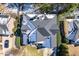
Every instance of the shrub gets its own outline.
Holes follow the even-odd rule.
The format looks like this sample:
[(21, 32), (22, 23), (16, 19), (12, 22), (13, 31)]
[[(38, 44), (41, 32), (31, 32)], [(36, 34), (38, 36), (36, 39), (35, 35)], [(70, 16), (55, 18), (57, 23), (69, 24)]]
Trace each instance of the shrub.
[(17, 48), (20, 48), (20, 39), (21, 41), (20, 37), (16, 37), (15, 43)]
[(69, 42), (70, 41), (66, 38), (64, 38), (63, 40), (62, 38), (62, 43), (64, 43), (68, 44)]
[(58, 50), (58, 56), (68, 56), (69, 54), (68, 50), (68, 46), (67, 45), (62, 43), (59, 47)]
[(61, 36), (59, 31), (57, 34), (57, 38), (56, 36), (57, 40), (57, 45), (58, 47), (61, 43)]

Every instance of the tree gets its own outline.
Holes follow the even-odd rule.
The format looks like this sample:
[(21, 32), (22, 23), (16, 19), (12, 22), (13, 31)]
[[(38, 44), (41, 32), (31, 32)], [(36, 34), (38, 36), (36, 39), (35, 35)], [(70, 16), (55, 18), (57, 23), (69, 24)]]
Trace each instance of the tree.
[[(68, 4), (67, 4), (66, 8), (63, 9), (61, 13), (58, 14), (58, 19), (60, 20), (64, 20), (66, 16), (70, 15), (75, 9), (79, 8), (79, 4), (75, 3), (70, 3)], [(61, 3), (61, 5), (62, 5), (62, 4)]]
[(47, 3), (41, 4), (43, 3), (39, 4), (36, 4), (35, 3), (36, 7), (41, 7), (39, 9), (40, 13), (50, 13), (51, 12), (53, 8), (53, 4), (47, 4), (49, 3), (45, 4)]
[(59, 46), (57, 55), (60, 56), (68, 56), (69, 54), (68, 50), (68, 46), (67, 45), (62, 43), (60, 46)]

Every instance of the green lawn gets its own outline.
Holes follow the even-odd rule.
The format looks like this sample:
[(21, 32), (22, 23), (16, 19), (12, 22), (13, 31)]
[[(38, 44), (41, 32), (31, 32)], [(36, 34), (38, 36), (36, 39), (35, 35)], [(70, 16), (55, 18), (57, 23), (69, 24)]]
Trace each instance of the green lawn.
[(61, 43), (61, 36), (59, 31), (57, 34), (57, 45), (58, 47)]
[(19, 48), (20, 46), (20, 37), (16, 37), (16, 44)]

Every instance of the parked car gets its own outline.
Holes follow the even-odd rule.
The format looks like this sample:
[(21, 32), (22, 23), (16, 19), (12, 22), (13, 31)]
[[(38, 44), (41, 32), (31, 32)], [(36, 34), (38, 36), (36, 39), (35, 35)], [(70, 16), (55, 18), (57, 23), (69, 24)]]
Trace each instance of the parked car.
[(5, 48), (8, 48), (9, 46), (9, 40), (5, 40), (4, 45)]

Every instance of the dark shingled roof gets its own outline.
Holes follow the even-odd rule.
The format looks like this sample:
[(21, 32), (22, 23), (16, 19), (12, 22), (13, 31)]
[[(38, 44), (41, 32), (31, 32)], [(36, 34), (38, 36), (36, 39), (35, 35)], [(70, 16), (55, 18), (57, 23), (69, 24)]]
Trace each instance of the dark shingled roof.
[(39, 31), (41, 35), (46, 36), (50, 36), (50, 35), (45, 28), (38, 28), (37, 30)]
[(45, 18), (43, 20), (40, 18), (35, 21), (31, 21), (31, 22), (34, 26), (38, 28), (39, 27), (44, 27), (53, 19), (48, 19), (45, 15)]

